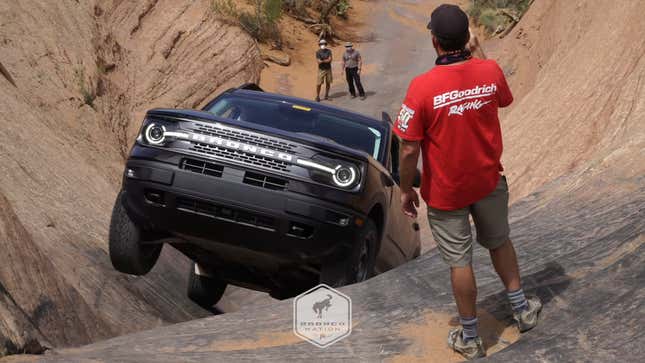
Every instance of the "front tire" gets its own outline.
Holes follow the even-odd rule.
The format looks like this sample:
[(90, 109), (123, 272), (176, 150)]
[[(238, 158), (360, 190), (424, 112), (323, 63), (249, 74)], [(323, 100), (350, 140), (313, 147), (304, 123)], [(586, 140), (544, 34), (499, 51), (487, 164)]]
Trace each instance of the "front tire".
[(333, 258), (322, 266), (320, 281), (333, 287), (338, 287), (364, 281), (373, 276), (375, 266), (379, 234), (375, 224), (372, 220), (368, 219), (365, 223), (362, 231), (352, 247), (348, 256), (343, 256), (340, 258)]
[(141, 230), (130, 218), (127, 213), (123, 204), (124, 200), (124, 193), (120, 192), (113, 209), (110, 225), (109, 236), (109, 252), (111, 261), (114, 268), (119, 271), (125, 273), (138, 276), (147, 274), (154, 266), (158, 259), (164, 244), (151, 244), (147, 245), (141, 243)]
[(194, 302), (204, 309), (209, 310), (221, 299), (227, 286), (227, 283), (215, 277), (212, 277), (196, 274), (196, 263), (192, 262), (189, 274), (187, 296)]

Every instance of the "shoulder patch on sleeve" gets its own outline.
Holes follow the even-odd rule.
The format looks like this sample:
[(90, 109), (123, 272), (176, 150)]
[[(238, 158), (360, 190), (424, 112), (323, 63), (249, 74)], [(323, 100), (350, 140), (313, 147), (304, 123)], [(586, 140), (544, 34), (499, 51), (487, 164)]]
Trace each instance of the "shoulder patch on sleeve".
[(403, 104), (397, 119), (397, 126), (401, 131), (406, 132), (409, 126), (409, 121), (413, 118), (416, 111), (404, 104)]

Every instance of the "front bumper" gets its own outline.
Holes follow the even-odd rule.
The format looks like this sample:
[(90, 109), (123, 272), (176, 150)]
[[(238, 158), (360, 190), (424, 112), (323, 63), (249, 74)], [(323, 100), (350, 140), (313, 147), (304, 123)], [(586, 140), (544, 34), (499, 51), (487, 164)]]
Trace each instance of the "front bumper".
[(347, 207), (323, 201), (313, 197), (289, 191), (289, 185), (283, 190), (273, 190), (276, 185), (269, 185), (270, 189), (259, 184), (251, 185), (247, 183), (248, 173), (259, 174), (253, 171), (222, 165), (220, 169), (207, 175), (173, 164), (149, 160), (131, 158), (127, 163), (123, 186), (125, 208), (132, 219), (138, 224), (152, 230), (182, 237), (180, 242), (198, 246), (222, 262), (258, 265), (268, 265), (314, 263), (320, 262), (324, 257), (339, 253), (350, 246), (360, 231), (361, 220), (366, 217)]

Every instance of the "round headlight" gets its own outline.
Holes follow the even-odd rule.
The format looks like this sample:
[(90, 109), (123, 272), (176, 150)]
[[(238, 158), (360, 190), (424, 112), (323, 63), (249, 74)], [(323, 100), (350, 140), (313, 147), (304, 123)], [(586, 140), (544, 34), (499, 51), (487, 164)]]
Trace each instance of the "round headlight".
[(336, 167), (333, 177), (333, 180), (336, 185), (340, 187), (344, 187), (345, 188), (351, 186), (356, 182), (358, 174), (355, 168), (347, 166), (340, 165)]
[(147, 142), (154, 145), (158, 145), (162, 144), (165, 140), (165, 134), (166, 130), (164, 126), (157, 125), (155, 124), (151, 124), (146, 128), (145, 133), (145, 137)]

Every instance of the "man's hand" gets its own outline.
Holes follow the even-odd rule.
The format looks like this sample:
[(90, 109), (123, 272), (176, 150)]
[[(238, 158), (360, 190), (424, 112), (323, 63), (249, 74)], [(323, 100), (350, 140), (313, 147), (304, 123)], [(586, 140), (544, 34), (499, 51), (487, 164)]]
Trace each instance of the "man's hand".
[(401, 190), (401, 204), (403, 213), (409, 217), (413, 218), (417, 218), (417, 209), (415, 209), (419, 207), (419, 198), (418, 194), (414, 189), (410, 188), (408, 191)]

